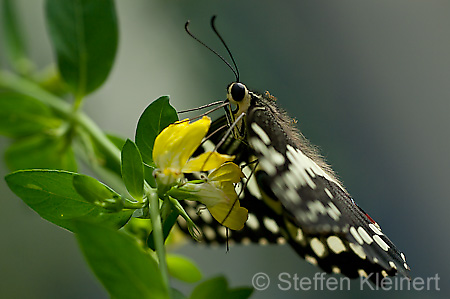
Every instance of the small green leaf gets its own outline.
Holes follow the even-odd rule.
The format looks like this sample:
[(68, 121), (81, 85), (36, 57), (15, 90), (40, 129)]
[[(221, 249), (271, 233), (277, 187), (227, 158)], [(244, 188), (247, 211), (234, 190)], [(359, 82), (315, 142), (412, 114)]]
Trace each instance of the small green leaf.
[(123, 207), (123, 203), (120, 195), (107, 186), (103, 184), (94, 178), (84, 175), (80, 175), (73, 176), (73, 184), (75, 189), (85, 200), (98, 206), (103, 207), (110, 210), (120, 211)]
[(254, 290), (254, 289), (247, 287), (239, 287), (241, 288), (236, 288), (229, 291), (229, 295), (228, 295), (227, 299), (246, 299), (250, 297)]
[(54, 117), (50, 109), (43, 103), (33, 98), (21, 94), (9, 92), (0, 92), (0, 134), (10, 137), (20, 137), (33, 134), (47, 130), (54, 129), (61, 125), (62, 121)]
[(73, 171), (76, 171), (77, 166), (74, 154), (72, 149), (63, 137), (55, 137), (44, 135), (36, 135), (23, 139), (22, 139), (14, 143), (6, 150), (5, 155), (6, 163), (10, 170), (29, 169), (34, 168), (57, 169)]
[(135, 239), (121, 232), (102, 227), (84, 223), (77, 223), (77, 238), (84, 255), (92, 269), (109, 293), (112, 298), (134, 298), (138, 299), (149, 298), (169, 298), (168, 290), (165, 289), (157, 263), (152, 257), (139, 246)]
[(3, 37), (2, 48), (11, 62), (15, 70), (20, 73), (23, 74), (27, 73), (31, 68), (31, 63), (27, 57), (25, 44), (19, 22), (20, 21), (17, 14), (13, 0), (3, 0), (2, 3), (0, 19), (1, 24), (0, 28), (3, 28), (2, 33)]
[(164, 128), (178, 120), (178, 116), (175, 109), (169, 104), (169, 96), (162, 96), (150, 104), (141, 115), (137, 125), (135, 141), (140, 150), (144, 162), (150, 166), (154, 166), (152, 155), (154, 142), (156, 137)]
[(46, 10), (49, 32), (57, 58), (59, 70), (63, 78), (77, 96), (82, 96), (95, 90), (105, 81), (112, 67), (117, 49), (118, 37), (117, 19), (113, 0), (46, 0)]
[(192, 261), (187, 258), (182, 256), (169, 254), (167, 257), (167, 262), (168, 268), (170, 275), (184, 282), (193, 283), (198, 281), (202, 278), (202, 274), (198, 268)]
[(219, 299), (228, 299), (227, 294), (228, 296), (228, 288), (226, 279), (222, 276), (212, 278), (201, 283), (195, 288), (191, 294), (190, 299), (212, 299), (210, 298)]
[(73, 220), (80, 220), (96, 223), (100, 223), (115, 228), (119, 228), (125, 224), (131, 216), (133, 210), (127, 210), (115, 213), (111, 213), (107, 210), (86, 201), (83, 197), (78, 194), (73, 185), (73, 177), (78, 174), (65, 171), (49, 170), (25, 170), (15, 172), (6, 176), (5, 180), (12, 191), (43, 218), (57, 225), (72, 231), (74, 230)]
[(141, 155), (135, 143), (128, 139), (123, 147), (121, 155), (121, 161), (122, 177), (126, 187), (131, 196), (136, 199), (141, 201), (143, 197), (144, 185), (144, 169)]

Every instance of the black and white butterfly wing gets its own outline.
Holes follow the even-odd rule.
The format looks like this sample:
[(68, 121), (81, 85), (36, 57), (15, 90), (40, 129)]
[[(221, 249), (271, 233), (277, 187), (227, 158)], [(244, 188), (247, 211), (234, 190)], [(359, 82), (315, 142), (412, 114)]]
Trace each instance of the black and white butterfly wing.
[(393, 275), (398, 272), (408, 277), (409, 269), (404, 256), (382, 232), (379, 226), (360, 208), (355, 203), (323, 161), (315, 155), (314, 150), (292, 126), (292, 121), (275, 105), (274, 100), (252, 93), (252, 103), (247, 111), (246, 122), (246, 136), (250, 147), (259, 161), (255, 174), (258, 185), (269, 205), (273, 205), (275, 201), (281, 203), (283, 223), (279, 223), (284, 236), (293, 248), (308, 261), (319, 266), (327, 272), (341, 273), (349, 277), (368, 276), (373, 280)]
[[(210, 243), (240, 242), (245, 243), (289, 243), (295, 251), (309, 262), (318, 266), (328, 273), (341, 273), (351, 278), (367, 276), (377, 284), (384, 276), (394, 276), (397, 272), (409, 278), (409, 270), (405, 257), (382, 232), (378, 224), (369, 217), (353, 200), (338, 180), (330, 168), (320, 157), (317, 152), (295, 128), (292, 120), (282, 110), (277, 107), (273, 97), (247, 92), (251, 99), (245, 110), (246, 115), (239, 131), (243, 137), (236, 139), (231, 135), (225, 136), (226, 117), (221, 118), (212, 123), (210, 133), (215, 132), (203, 146), (205, 150), (213, 150), (216, 144), (225, 140), (217, 151), (237, 156), (235, 162), (241, 165), (246, 176), (242, 184), (243, 189), (240, 193), (240, 204), (249, 210), (249, 218), (242, 230), (229, 232), (209, 215), (207, 210), (200, 210), (197, 203), (184, 204), (188, 213), (203, 232), (203, 242)], [(180, 222), (181, 229), (187, 231), (186, 227)]]

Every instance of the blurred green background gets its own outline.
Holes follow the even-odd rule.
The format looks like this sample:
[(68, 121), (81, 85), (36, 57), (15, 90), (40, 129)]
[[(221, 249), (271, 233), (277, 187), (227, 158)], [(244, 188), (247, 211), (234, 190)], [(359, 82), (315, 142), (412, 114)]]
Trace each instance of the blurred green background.
[[(276, 286), (278, 273), (284, 272), (312, 278), (317, 269), (302, 260), (287, 246), (233, 246), (227, 254), (224, 247), (209, 248), (189, 243), (174, 250), (195, 260), (206, 275), (225, 274), (233, 286), (250, 285), (254, 273), (265, 271), (273, 281), (267, 291), (255, 292), (253, 298), (380, 298), (449, 298), (450, 263), (447, 256), (450, 251), (448, 212), (450, 208), (449, 184), (450, 154), (450, 2), (409, 0), (387, 1), (266, 1), (159, 1), (117, 1), (120, 30), (119, 51), (115, 66), (106, 84), (86, 100), (86, 111), (103, 129), (132, 138), (139, 115), (148, 104), (160, 95), (170, 94), (172, 103), (178, 110), (225, 99), (225, 88), (235, 77), (220, 60), (190, 38), (184, 31), (185, 20), (191, 19), (191, 30), (211, 47), (225, 53), (209, 26), (210, 16), (217, 14), (217, 26), (233, 52), (241, 72), (241, 81), (251, 88), (262, 91), (268, 90), (278, 98), (278, 103), (297, 119), (302, 132), (321, 149), (357, 202), (382, 226), (384, 231), (406, 255), (413, 275), (425, 278), (439, 274), (441, 291), (402, 292), (360, 291), (357, 283), (352, 285), (352, 291), (280, 291)], [(11, 193), (2, 178), (0, 182), (1, 199), (0, 218), (0, 298), (108, 298), (106, 293), (85, 264), (74, 238), (71, 234), (43, 220)], [(41, 68), (53, 60), (45, 27), (42, 0), (16, 0), (32, 56)], [(8, 173), (1, 161), (0, 177)], [(2, 137), (0, 144), (2, 151), (8, 142)], [(192, 286), (177, 284), (181, 289), (188, 290)], [(5, 64), (5, 58), (0, 51), (1, 62)]]

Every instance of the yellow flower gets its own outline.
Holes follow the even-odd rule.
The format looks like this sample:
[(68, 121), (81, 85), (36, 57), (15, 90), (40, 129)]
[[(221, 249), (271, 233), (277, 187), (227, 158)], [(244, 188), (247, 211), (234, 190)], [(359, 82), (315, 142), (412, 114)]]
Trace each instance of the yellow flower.
[(205, 182), (197, 184), (193, 183), (187, 183), (178, 188), (172, 189), (169, 193), (170, 195), (180, 199), (187, 199), (196, 200), (206, 205), (211, 214), (218, 222), (227, 227), (234, 230), (242, 229), (248, 217), (248, 210), (240, 206), (237, 194), (235, 190), (234, 183), (238, 183), (241, 179), (243, 175), (239, 167), (233, 163), (229, 162), (222, 165), (209, 174)]
[(211, 123), (211, 118), (204, 116), (203, 118), (190, 124), (187, 119), (170, 125), (163, 130), (155, 139), (153, 151), (153, 160), (158, 169), (157, 176), (158, 183), (164, 185), (168, 186), (172, 185), (183, 178), (183, 173), (188, 173), (204, 171), (208, 171), (217, 168), (225, 162), (233, 160), (234, 156), (223, 155), (216, 152), (207, 152), (191, 159), (191, 157), (200, 144), (207, 133)]

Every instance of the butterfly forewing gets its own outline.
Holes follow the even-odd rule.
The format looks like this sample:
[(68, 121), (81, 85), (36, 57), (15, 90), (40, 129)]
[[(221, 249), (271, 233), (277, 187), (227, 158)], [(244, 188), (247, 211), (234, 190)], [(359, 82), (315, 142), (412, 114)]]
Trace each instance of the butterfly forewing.
[[(219, 152), (236, 156), (235, 163), (240, 164), (246, 176), (240, 184), (240, 204), (249, 210), (249, 219), (241, 231), (228, 231), (209, 215), (208, 211), (200, 208), (196, 203), (184, 204), (189, 214), (203, 232), (203, 240), (207, 243), (241, 242), (246, 243), (289, 243), (295, 251), (309, 262), (318, 266), (328, 273), (341, 273), (351, 278), (368, 275), (374, 283), (380, 283), (381, 278), (399, 273), (409, 278), (409, 270), (404, 256), (382, 232), (380, 227), (357, 205), (316, 150), (297, 130), (292, 119), (276, 105), (273, 97), (267, 94), (263, 95), (249, 91), (249, 103), (245, 118), (233, 134), (226, 135), (227, 129), (227, 120), (224, 116), (213, 122), (210, 131), (211, 137), (201, 146), (205, 150), (212, 150), (220, 143)], [(186, 227), (181, 223), (181, 228), (187, 232)]]
[(397, 271), (408, 277), (409, 268), (404, 260), (404, 256), (382, 232), (378, 225), (362, 210), (355, 203), (328, 168), (319, 166), (326, 164), (318, 157), (310, 154), (309, 144), (302, 143), (302, 136), (297, 137), (284, 113), (277, 108), (272, 100), (253, 93), (246, 121), (247, 142), (259, 161), (259, 170), (256, 171), (257, 181), (264, 194), (273, 201), (279, 201), (283, 209), (283, 214), (286, 224), (285, 228), (298, 228), (289, 230), (288, 241), (300, 255), (328, 272), (339, 272), (353, 278), (360, 275), (379, 274), (378, 278), (389, 275), (394, 275)]

